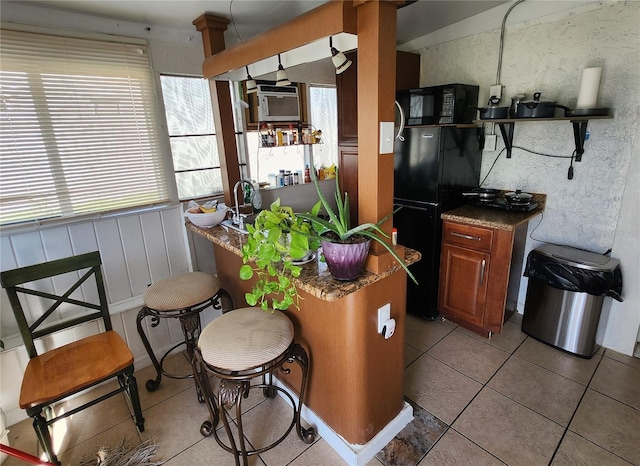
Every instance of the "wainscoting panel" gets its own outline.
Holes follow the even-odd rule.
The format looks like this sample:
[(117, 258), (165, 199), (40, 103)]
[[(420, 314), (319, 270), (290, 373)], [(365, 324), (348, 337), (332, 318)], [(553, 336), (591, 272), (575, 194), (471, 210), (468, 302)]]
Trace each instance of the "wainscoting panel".
[[(191, 270), (192, 259), (188, 250), (187, 232), (185, 227), (182, 207), (178, 206), (163, 210), (42, 229), (11, 234), (4, 232), (0, 238), (0, 270), (6, 270), (96, 250), (100, 251), (103, 263), (103, 271), (114, 329), (127, 341), (134, 355), (137, 369), (152, 364), (136, 330), (136, 318), (143, 301), (142, 297), (148, 285), (159, 280)], [(0, 406), (5, 411), (9, 426), (25, 418), (25, 412), (17, 406), (21, 381), (28, 360), (6, 293), (2, 289), (0, 313), (0, 335), (7, 348), (0, 353)], [(158, 358), (168, 349), (183, 340), (181, 328), (176, 319), (163, 320), (154, 329), (147, 318), (143, 324)], [(63, 288), (70, 278), (58, 277), (39, 281), (36, 285), (39, 289), (52, 291)], [(61, 332), (38, 347), (56, 346), (71, 340), (72, 334)], [(74, 336), (94, 334), (98, 329), (97, 323), (91, 322), (72, 330)], [(219, 311), (206, 309), (201, 319), (205, 325), (219, 315)], [(95, 287), (84, 286), (76, 292), (77, 296), (90, 296), (95, 293)], [(36, 313), (39, 308), (34, 301), (24, 305), (29, 312)], [(57, 318), (66, 316), (62, 306)], [(138, 381), (140, 389), (144, 390), (144, 381)], [(215, 268), (206, 272), (215, 273)], [(208, 251), (212, 256), (212, 246)]]

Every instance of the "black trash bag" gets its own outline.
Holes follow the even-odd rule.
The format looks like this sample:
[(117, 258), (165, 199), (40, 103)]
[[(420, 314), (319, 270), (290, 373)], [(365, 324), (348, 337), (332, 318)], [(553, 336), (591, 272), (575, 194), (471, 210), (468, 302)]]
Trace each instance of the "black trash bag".
[(622, 276), (619, 264), (614, 270), (591, 270), (559, 262), (555, 259), (538, 253), (534, 249), (528, 256), (524, 276), (536, 279), (554, 288), (576, 292), (585, 292), (592, 295), (599, 296), (604, 294), (622, 302)]

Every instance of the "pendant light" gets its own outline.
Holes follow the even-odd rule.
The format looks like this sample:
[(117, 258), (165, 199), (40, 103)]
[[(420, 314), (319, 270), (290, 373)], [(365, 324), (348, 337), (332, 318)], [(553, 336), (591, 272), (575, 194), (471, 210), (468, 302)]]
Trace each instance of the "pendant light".
[(339, 51), (333, 47), (332, 40), (332, 36), (330, 36), (330, 48), (332, 57), (332, 61), (336, 69), (336, 74), (339, 74), (345, 71), (353, 62), (347, 58), (344, 53)]
[(276, 81), (276, 86), (287, 86), (291, 84), (291, 82), (288, 78), (284, 69), (284, 68), (281, 63), (281, 58), (279, 53), (278, 56), (278, 68), (276, 76), (277, 82)]
[(249, 73), (248, 66), (245, 66), (247, 72), (246, 89), (247, 94), (256, 93), (257, 91), (257, 86), (256, 82), (251, 76)]

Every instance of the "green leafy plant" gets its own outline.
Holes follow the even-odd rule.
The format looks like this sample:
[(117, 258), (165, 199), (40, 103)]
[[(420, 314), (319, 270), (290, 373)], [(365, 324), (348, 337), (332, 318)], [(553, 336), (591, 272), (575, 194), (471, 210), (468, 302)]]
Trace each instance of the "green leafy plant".
[[(318, 203), (314, 207), (311, 213), (303, 213), (297, 214), (299, 218), (303, 218), (312, 224), (316, 235), (316, 239), (340, 243), (346, 243), (362, 241), (358, 237), (371, 239), (381, 244), (403, 268), (411, 279), (417, 284), (417, 280), (397, 253), (384, 239), (390, 237), (380, 228), (397, 210), (389, 214), (376, 223), (364, 223), (351, 228), (350, 223), (349, 200), (347, 192), (342, 199), (338, 176), (338, 169), (336, 169), (336, 189), (335, 196), (337, 211), (336, 213), (322, 192), (315, 174), (312, 177), (319, 199)], [(322, 207), (330, 218), (326, 220), (317, 215)]]
[[(303, 258), (319, 247), (319, 241), (315, 236), (311, 222), (295, 214), (291, 208), (280, 205), (278, 198), (271, 206), (258, 214), (253, 225), (247, 224), (248, 236), (247, 241), (242, 249), (243, 261), (239, 274), (241, 279), (248, 280), (257, 275), (257, 280), (251, 292), (245, 294), (245, 299), (250, 306), (259, 305), (263, 310), (275, 309), (284, 310), (293, 305), (298, 309), (300, 297), (292, 278), (299, 277), (301, 270), (293, 261)], [(317, 215), (320, 205), (312, 210), (312, 215)]]

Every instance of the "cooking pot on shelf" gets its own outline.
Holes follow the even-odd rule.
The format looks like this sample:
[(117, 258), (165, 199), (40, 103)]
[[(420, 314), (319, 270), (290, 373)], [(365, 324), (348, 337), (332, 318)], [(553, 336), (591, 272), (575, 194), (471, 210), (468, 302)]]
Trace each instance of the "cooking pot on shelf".
[(487, 120), (504, 119), (508, 118), (509, 107), (503, 107), (497, 106), (500, 100), (497, 96), (492, 96), (489, 100), (487, 106), (482, 108), (476, 107), (470, 107), (479, 111), (480, 119)]
[(528, 205), (533, 200), (533, 195), (528, 193), (524, 193), (520, 190), (516, 190), (515, 192), (507, 192), (504, 196), (507, 202), (512, 205)]
[(529, 101), (520, 101), (517, 106), (516, 114), (516, 118), (550, 118), (554, 116), (556, 107), (557, 107), (556, 102), (552, 101), (540, 101), (541, 93), (537, 92), (533, 94), (533, 100)]
[(477, 197), (481, 200), (488, 200), (495, 199), (502, 192), (498, 189), (484, 188), (476, 188), (469, 192), (462, 192), (463, 196), (472, 197)]

